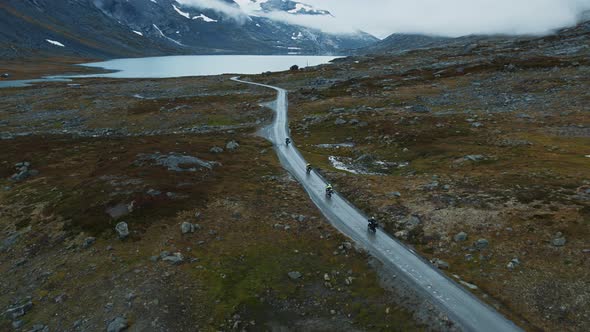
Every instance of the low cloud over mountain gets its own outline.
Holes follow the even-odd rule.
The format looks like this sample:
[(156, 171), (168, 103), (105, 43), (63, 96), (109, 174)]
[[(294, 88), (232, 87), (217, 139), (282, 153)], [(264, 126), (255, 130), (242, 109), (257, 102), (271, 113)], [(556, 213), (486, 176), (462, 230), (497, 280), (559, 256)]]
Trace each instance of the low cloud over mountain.
[[(298, 24), (332, 33), (348, 33), (361, 30), (383, 37), (396, 33), (416, 33), (454, 37), (473, 34), (545, 34), (557, 29), (576, 24), (584, 11), (590, 10), (590, 0), (441, 0), (304, 0), (307, 5), (329, 11), (333, 16), (327, 17), (308, 15), (292, 15), (284, 11), (274, 11), (258, 12), (262, 15), (291, 24)], [(216, 9), (234, 17), (239, 17), (245, 13), (251, 14), (265, 4), (275, 0), (236, 0), (240, 7), (232, 5), (232, 0), (181, 0), (180, 2), (197, 6)]]

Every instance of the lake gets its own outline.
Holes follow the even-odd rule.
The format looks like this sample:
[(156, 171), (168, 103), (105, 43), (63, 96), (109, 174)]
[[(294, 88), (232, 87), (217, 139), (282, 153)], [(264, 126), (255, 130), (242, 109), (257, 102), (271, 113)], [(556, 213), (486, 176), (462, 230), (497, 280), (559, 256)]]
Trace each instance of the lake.
[(194, 56), (173, 56), (117, 59), (101, 62), (82, 64), (87, 67), (102, 68), (114, 72), (99, 74), (78, 75), (70, 76), (50, 76), (39, 79), (29, 80), (0, 80), (0, 87), (23, 87), (35, 82), (60, 81), (66, 81), (73, 78), (166, 78), (196, 76), (205, 76), (227, 74), (259, 74), (268, 71), (272, 72), (288, 70), (293, 65), (297, 65), (302, 68), (308, 66), (314, 66), (327, 63), (338, 57), (330, 56), (316, 56), (286, 55), (282, 56), (272, 55), (196, 55)]

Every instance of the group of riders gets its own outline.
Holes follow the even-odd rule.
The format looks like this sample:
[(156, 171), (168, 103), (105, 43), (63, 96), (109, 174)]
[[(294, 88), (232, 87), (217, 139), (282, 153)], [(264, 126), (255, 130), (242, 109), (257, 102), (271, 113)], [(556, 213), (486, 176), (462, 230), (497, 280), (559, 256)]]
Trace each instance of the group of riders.
[[(368, 229), (373, 232), (376, 232), (376, 228), (378, 227), (378, 223), (375, 217), (372, 217), (368, 219)], [(333, 186), (329, 183), (325, 186), (326, 197), (331, 198), (334, 193)], [(306, 174), (309, 175), (313, 169), (311, 164), (307, 162), (306, 167)], [(288, 147), (292, 141), (291, 140), (288, 136), (285, 140), (285, 145)]]

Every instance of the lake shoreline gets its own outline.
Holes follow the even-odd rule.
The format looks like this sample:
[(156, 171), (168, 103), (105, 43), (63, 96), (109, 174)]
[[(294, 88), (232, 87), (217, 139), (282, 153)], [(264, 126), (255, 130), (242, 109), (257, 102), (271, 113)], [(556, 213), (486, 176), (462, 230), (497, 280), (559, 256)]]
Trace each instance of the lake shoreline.
[(296, 65), (300, 68), (326, 64), (340, 56), (264, 55), (183, 55), (177, 56), (130, 58), (116, 59), (98, 62), (69, 62), (62, 70), (72, 72), (69, 68), (74, 68), (74, 74), (59, 74), (52, 70), (51, 75), (44, 75), (41, 70), (36, 77), (29, 75), (24, 79), (13, 80), (9, 79), (0, 80), (0, 88), (13, 88), (30, 86), (35, 83), (50, 82), (67, 82), (73, 79), (92, 78), (143, 79), (153, 79), (224, 75), (225, 74), (249, 75), (267, 72), (278, 72), (288, 70), (291, 66)]

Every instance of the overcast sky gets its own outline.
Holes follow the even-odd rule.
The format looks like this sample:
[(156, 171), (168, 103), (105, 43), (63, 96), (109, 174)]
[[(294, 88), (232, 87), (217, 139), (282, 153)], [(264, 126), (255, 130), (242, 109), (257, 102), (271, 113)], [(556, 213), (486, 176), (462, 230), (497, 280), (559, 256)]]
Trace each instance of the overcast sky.
[[(272, 18), (321, 29), (327, 32), (352, 32), (356, 30), (362, 30), (382, 38), (394, 32), (431, 34), (449, 36), (458, 36), (472, 34), (491, 34), (495, 33), (514, 34), (543, 34), (562, 27), (574, 25), (583, 11), (590, 10), (590, 0), (299, 0), (317, 8), (329, 10), (335, 16), (332, 18), (292, 15), (281, 13), (269, 14)], [(225, 12), (217, 0), (178, 0), (182, 3), (189, 3), (216, 8)], [(240, 16), (236, 12), (232, 16)]]

